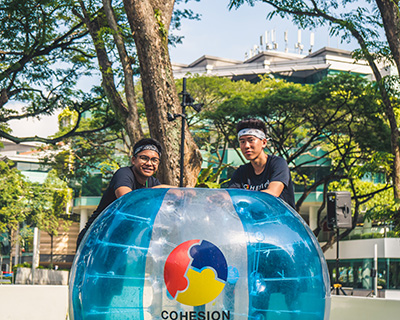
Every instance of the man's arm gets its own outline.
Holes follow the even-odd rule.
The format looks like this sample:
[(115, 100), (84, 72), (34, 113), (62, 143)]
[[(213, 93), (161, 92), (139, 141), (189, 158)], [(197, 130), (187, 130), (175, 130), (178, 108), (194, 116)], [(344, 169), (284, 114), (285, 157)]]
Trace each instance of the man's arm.
[(118, 198), (132, 191), (132, 189), (126, 186), (122, 186), (118, 188), (115, 191), (116, 198)]
[(268, 193), (276, 197), (279, 197), (281, 194), (284, 188), (285, 187), (283, 183), (279, 181), (271, 181), (267, 189), (263, 190), (260, 191), (267, 193)]
[(163, 184), (160, 184), (160, 185), (153, 186), (152, 188), (178, 188), (175, 186)]
[(282, 157), (277, 157), (270, 160), (275, 160), (271, 163), (269, 171), (271, 169), (270, 181), (269, 185), (266, 189), (261, 191), (271, 194), (279, 198), (281, 194), (286, 186), (288, 186), (290, 179), (290, 171), (286, 161)]

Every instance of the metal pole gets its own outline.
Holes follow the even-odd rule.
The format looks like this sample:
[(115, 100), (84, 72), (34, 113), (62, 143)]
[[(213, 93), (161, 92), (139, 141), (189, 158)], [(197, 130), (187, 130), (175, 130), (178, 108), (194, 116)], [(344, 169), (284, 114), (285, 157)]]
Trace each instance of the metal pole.
[(374, 291), (373, 296), (374, 297), (376, 298), (378, 294), (378, 248), (376, 243), (374, 246), (374, 271), (373, 288), (374, 286), (373, 293)]
[(32, 277), (32, 285), (34, 285), (34, 281), (35, 277), (34, 278), (35, 273), (35, 269), (38, 267), (39, 263), (39, 230), (36, 226), (34, 229), (33, 247), (32, 266), (32, 273), (31, 271)]
[(20, 249), (19, 240), (19, 224), (16, 231), (16, 235), (15, 237), (16, 241), (15, 244), (15, 248), (14, 265), (20, 264), (19, 263), (19, 253)]
[[(336, 284), (338, 285), (339, 283), (339, 228), (337, 226), (337, 242), (336, 259)], [(336, 295), (339, 295), (339, 290), (340, 290), (339, 286), (337, 286), (336, 289)]]
[(185, 129), (186, 113), (185, 115), (186, 99), (187, 95), (186, 88), (186, 78), (183, 78), (182, 100), (182, 118), (181, 136), (180, 157), (180, 187), (183, 187), (184, 166), (184, 149), (185, 133)]
[[(180, 157), (180, 187), (183, 187), (183, 179), (184, 173), (183, 175), (184, 167), (184, 151), (185, 133), (185, 117), (182, 117), (182, 129), (181, 138)], [(183, 107), (183, 109), (182, 114), (185, 115), (185, 107)]]

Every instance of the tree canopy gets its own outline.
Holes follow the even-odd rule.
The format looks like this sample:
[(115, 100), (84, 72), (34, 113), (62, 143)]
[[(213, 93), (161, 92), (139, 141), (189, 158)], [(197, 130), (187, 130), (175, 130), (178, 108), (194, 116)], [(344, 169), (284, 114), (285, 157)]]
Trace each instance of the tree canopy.
[[(151, 136), (159, 140), (168, 152), (159, 170), (160, 179), (165, 183), (176, 184), (179, 170), (179, 126), (166, 120), (166, 112), (179, 112), (180, 105), (169, 59), (168, 44), (182, 40), (170, 33), (170, 29), (178, 28), (182, 18), (195, 19), (199, 17), (189, 10), (174, 10), (174, 1), (160, 3), (156, 1), (93, 1), (89, 4), (83, 1), (32, 1), (8, 0), (0, 4), (0, 32), (3, 40), (0, 52), (0, 137), (16, 142), (35, 141), (54, 144), (73, 136), (82, 136), (102, 131), (117, 124), (122, 126), (129, 148), (144, 135), (139, 112), (136, 105), (135, 77), (141, 76), (145, 110)], [(8, 126), (9, 121), (28, 118), (40, 118), (68, 108), (76, 115), (68, 130), (52, 138), (40, 137), (15, 137)], [(187, 183), (193, 185), (199, 171), (201, 157), (188, 131), (186, 143), (186, 149), (191, 159), (185, 166)], [(82, 122), (89, 112), (99, 115), (94, 126), (83, 128)], [(101, 82), (101, 87), (84, 88), (94, 78)]]
[[(381, 62), (394, 63), (400, 72), (400, 48), (399, 44), (400, 20), (399, 1), (385, 0), (366, 0), (362, 3), (356, 3), (351, 0), (338, 1), (308, 0), (301, 1), (281, 0), (259, 0), (269, 5), (269, 11), (265, 14), (270, 18), (277, 14), (284, 18), (289, 18), (301, 28), (310, 28), (328, 24), (331, 34), (342, 36), (342, 40), (346, 41), (352, 37), (358, 42), (360, 49), (355, 51), (355, 57), (365, 59), (372, 69), (382, 100), (381, 111), (385, 116), (390, 128), (392, 160), (393, 160), (392, 171), (394, 197), (400, 200), (400, 152), (398, 123), (396, 117), (396, 110), (398, 106), (392, 98), (398, 96), (398, 76), (386, 77)], [(230, 0), (230, 8), (239, 7), (244, 3), (254, 4), (257, 0)], [(381, 34), (385, 35), (386, 39), (381, 39)]]
[(11, 167), (9, 163), (0, 160), (0, 233), (7, 232), (17, 228), (19, 223), (25, 220), (28, 213), (23, 202), (21, 200), (25, 194), (26, 187), (26, 183), (19, 171)]
[[(199, 145), (205, 145), (208, 141), (212, 142), (212, 149), (222, 165), (222, 157), (215, 150), (223, 150), (227, 146), (239, 150), (234, 124), (243, 118), (252, 117), (263, 119), (266, 123), (269, 135), (268, 153), (280, 155), (288, 161), (296, 187), (296, 191), (302, 193), (296, 204), (298, 211), (313, 191), (331, 191), (336, 181), (352, 192), (354, 207), (354, 227), (358, 221), (359, 213), (369, 206), (368, 201), (376, 201), (378, 194), (392, 191), (392, 186), (390, 177), (392, 156), (388, 137), (390, 129), (380, 109), (381, 98), (374, 83), (360, 77), (347, 74), (340, 74), (336, 76), (331, 76), (314, 85), (301, 85), (265, 77), (259, 82), (254, 84), (244, 81), (225, 83), (226, 79), (196, 76), (188, 80), (188, 88), (198, 100), (205, 103), (204, 110), (198, 114), (194, 114), (191, 120)], [(386, 213), (369, 210), (368, 216), (372, 219), (386, 219), (387, 223), (396, 223), (392, 213), (396, 207), (391, 201)], [(319, 226), (315, 233), (321, 232), (325, 219), (322, 213), (326, 203), (322, 203), (319, 212)], [(375, 185), (366, 182), (376, 176), (381, 177), (381, 184)]]

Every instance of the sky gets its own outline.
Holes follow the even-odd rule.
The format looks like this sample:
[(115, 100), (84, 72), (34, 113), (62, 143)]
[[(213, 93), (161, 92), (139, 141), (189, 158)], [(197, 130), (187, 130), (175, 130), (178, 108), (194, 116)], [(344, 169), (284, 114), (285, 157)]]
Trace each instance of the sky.
[[(204, 55), (208, 55), (237, 60), (245, 60), (245, 53), (260, 43), (260, 36), (264, 35), (266, 30), (270, 34), (274, 29), (278, 46), (277, 51), (285, 51), (284, 31), (288, 31), (288, 52), (299, 53), (294, 46), (298, 39), (298, 27), (294, 26), (290, 20), (284, 20), (279, 17), (274, 17), (272, 21), (265, 19), (271, 7), (264, 3), (258, 3), (253, 7), (246, 4), (238, 9), (228, 10), (229, 0), (202, 0), (198, 2), (192, 0), (187, 4), (183, 4), (177, 7), (188, 7), (201, 15), (201, 21), (189, 20), (183, 20), (181, 30), (174, 33), (184, 36), (183, 43), (169, 50), (173, 62), (189, 64)], [(314, 33), (314, 51), (326, 46), (350, 50), (357, 48), (357, 43), (340, 43), (340, 38), (330, 38), (326, 27), (315, 30), (301, 30), (301, 42), (304, 46), (304, 55), (310, 48), (310, 34)]]
[[(252, 7), (246, 4), (238, 9), (228, 10), (228, 0), (202, 0), (198, 2), (192, 0), (185, 4), (180, 4), (178, 8), (188, 7), (202, 16), (200, 21), (190, 20), (183, 20), (181, 28), (175, 34), (184, 36), (183, 43), (169, 49), (172, 62), (189, 64), (204, 55), (208, 55), (235, 60), (245, 60), (245, 53), (260, 43), (260, 37), (269, 31), (269, 41), (271, 32), (274, 29), (276, 42), (278, 43), (278, 51), (285, 51), (284, 31), (288, 31), (288, 39), (287, 43), (289, 52), (298, 53), (294, 46), (298, 39), (298, 28), (289, 21), (276, 17), (271, 21), (266, 19), (267, 14), (270, 7), (263, 3), (259, 3)], [(58, 127), (56, 115), (39, 119), (15, 121), (11, 123), (13, 134), (20, 137), (36, 135), (43, 137), (56, 133)], [(314, 30), (301, 30), (301, 42), (304, 46), (304, 55), (310, 48), (310, 34), (314, 32), (315, 42), (313, 52), (325, 46), (350, 50), (357, 47), (356, 43), (341, 44), (338, 38), (329, 38), (327, 28)]]

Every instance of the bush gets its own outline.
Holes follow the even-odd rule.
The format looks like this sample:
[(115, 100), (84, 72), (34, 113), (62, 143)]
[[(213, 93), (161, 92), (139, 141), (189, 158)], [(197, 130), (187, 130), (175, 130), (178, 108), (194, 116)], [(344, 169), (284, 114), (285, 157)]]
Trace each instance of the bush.
[[(349, 240), (366, 239), (383, 238), (385, 237), (384, 233), (366, 233), (362, 234), (356, 234), (350, 235), (344, 238), (343, 240)], [(400, 236), (399, 232), (393, 231), (388, 231), (386, 235), (387, 238), (395, 238)]]

